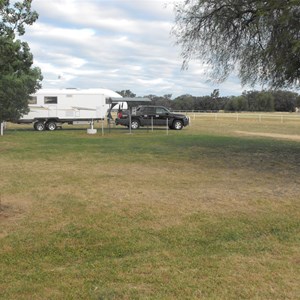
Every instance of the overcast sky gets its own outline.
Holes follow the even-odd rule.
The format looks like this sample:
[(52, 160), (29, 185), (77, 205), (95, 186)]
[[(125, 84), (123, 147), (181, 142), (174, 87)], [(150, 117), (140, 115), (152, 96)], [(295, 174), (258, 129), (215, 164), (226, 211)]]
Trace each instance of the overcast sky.
[(106, 88), (116, 91), (129, 89), (139, 96), (152, 94), (160, 96), (171, 93), (174, 97), (184, 94), (191, 94), (195, 96), (209, 95), (215, 89), (220, 89), (220, 96), (239, 95), (248, 87), (242, 88), (238, 79), (234, 77), (230, 78), (221, 85), (209, 83), (204, 75), (204, 68), (199, 63), (192, 61), (187, 71), (181, 71), (182, 60), (180, 56), (180, 49), (174, 45), (175, 41), (169, 34), (174, 22), (173, 0), (33, 0), (33, 9), (39, 13), (39, 18), (35, 24), (26, 28), (26, 33), (23, 38), (28, 42), (34, 57), (35, 64), (41, 68), (44, 77), (43, 88), (61, 88), (65, 87), (82, 88)]

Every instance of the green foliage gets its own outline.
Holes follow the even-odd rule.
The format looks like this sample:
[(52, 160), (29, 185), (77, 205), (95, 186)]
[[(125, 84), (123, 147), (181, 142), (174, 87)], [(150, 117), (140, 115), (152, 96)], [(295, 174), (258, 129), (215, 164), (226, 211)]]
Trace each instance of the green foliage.
[[(294, 112), (296, 107), (297, 107), (297, 99), (300, 99), (298, 94), (293, 92), (287, 91), (274, 91), (272, 93), (274, 100), (274, 105), (275, 111), (279, 111)], [(298, 105), (300, 106), (300, 100)]]
[(300, 8), (299, 1), (274, 0), (270, 1), (256, 0), (188, 0), (176, 6), (176, 24), (173, 30), (177, 42), (182, 48), (183, 68), (187, 67), (190, 60), (199, 59), (212, 66), (212, 77), (221, 81), (225, 80), (232, 71), (237, 68), (243, 84), (249, 83), (253, 85), (258, 82), (269, 85), (276, 88), (290, 86), (299, 86), (300, 74), (300, 42), (299, 38), (300, 24)]
[(290, 112), (294, 112), (296, 107), (298, 97), (299, 97), (297, 93), (286, 91), (280, 91), (252, 91), (244, 92), (242, 96), (237, 97), (233, 97), (226, 103), (225, 108), (226, 111), (273, 111)]
[(212, 93), (211, 92), (211, 97), (215, 99), (217, 99), (219, 96), (219, 89), (214, 89)]
[(299, 109), (300, 105), (300, 96), (299, 94), (296, 98), (296, 107), (298, 107)]
[(171, 94), (166, 94), (168, 95), (160, 96), (150, 95), (144, 96), (151, 100), (151, 104), (156, 105), (161, 105), (166, 107), (169, 108), (172, 106)]
[(194, 110), (196, 106), (196, 102), (195, 97), (188, 94), (180, 96), (173, 100), (172, 107), (173, 109), (178, 110)]
[(265, 91), (257, 92), (259, 91), (250, 91), (242, 93), (244, 94), (242, 95), (247, 99), (248, 103), (248, 107), (249, 111), (274, 111), (274, 99), (272, 93)]
[(117, 91), (115, 92), (119, 94), (123, 97), (129, 97), (133, 98), (136, 97), (136, 93), (135, 95), (131, 90), (120, 90), (122, 91)]
[(15, 36), (15, 34), (22, 35), (25, 33), (25, 25), (31, 25), (38, 19), (38, 15), (36, 11), (31, 11), (31, 6), (32, 0), (25, 0), (16, 2), (11, 6), (9, 0), (0, 0), (0, 21), (1, 19), (0, 26), (0, 36)]
[(226, 103), (225, 107), (225, 111), (247, 111), (248, 109), (248, 103), (247, 99), (243, 96), (239, 96), (237, 97), (233, 97)]
[(1, 17), (0, 26), (0, 121), (18, 119), (20, 116), (28, 111), (28, 105), (27, 101), (30, 94), (35, 92), (39, 88), (42, 77), (40, 69), (36, 67), (32, 67), (33, 61), (33, 57), (31, 53), (28, 44), (15, 38), (16, 34), (22, 35), (25, 32), (24, 25), (31, 25), (37, 18), (37, 13), (30, 10), (31, 5), (31, 1), (27, 0), (22, 2), (16, 2), (12, 8), (9, 1), (0, 1), (0, 8)]

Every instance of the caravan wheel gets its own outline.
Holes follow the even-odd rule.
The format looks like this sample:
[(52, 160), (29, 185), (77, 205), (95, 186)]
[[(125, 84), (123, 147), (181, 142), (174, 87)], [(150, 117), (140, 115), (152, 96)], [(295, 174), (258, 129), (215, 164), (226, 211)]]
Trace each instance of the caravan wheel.
[(46, 123), (46, 126), (47, 130), (52, 131), (56, 130), (57, 126), (55, 122), (54, 121), (50, 121)]
[(34, 129), (38, 131), (42, 131), (45, 130), (45, 126), (44, 122), (40, 121), (36, 122), (34, 124)]

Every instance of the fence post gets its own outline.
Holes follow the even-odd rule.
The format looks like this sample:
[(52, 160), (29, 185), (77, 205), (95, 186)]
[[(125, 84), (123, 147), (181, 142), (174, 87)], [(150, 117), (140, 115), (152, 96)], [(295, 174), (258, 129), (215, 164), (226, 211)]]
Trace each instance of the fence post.
[(169, 127), (169, 119), (167, 117), (166, 122), (167, 120), (166, 124), (167, 126), (166, 127), (167, 131), (167, 135), (168, 135)]
[(3, 136), (4, 132), (4, 122), (1, 122), (0, 128), (1, 127), (0, 131), (0, 135)]
[(153, 116), (151, 116), (151, 130), (153, 133)]

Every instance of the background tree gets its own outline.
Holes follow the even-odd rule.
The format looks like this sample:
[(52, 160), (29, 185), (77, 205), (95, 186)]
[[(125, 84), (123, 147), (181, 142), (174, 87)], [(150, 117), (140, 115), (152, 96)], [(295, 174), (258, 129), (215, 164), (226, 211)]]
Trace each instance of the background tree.
[(227, 111), (236, 111), (234, 112), (247, 111), (248, 109), (248, 103), (247, 99), (243, 96), (239, 96), (235, 97), (231, 97), (226, 104), (224, 110)]
[(136, 93), (135, 95), (131, 90), (120, 90), (122, 91), (117, 91), (115, 92), (119, 94), (123, 97), (128, 97), (132, 98), (136, 97)]
[(172, 105), (172, 109), (177, 110), (194, 110), (195, 108), (195, 97), (192, 96), (188, 94), (183, 95), (179, 96), (173, 100)]
[(22, 42), (16, 38), (17, 35), (22, 36), (25, 32), (25, 25), (31, 25), (38, 17), (37, 13), (31, 11), (31, 0), (27, 0), (10, 5), (10, 1), (6, 0), (0, 0), (0, 122), (18, 119), (25, 113), (28, 112), (28, 103), (29, 95), (35, 92), (41, 86), (40, 82), (42, 79), (40, 68), (32, 67), (33, 61), (33, 57), (30, 52), (30, 48), (26, 42)]
[(214, 100), (215, 99), (219, 98), (220, 94), (219, 96), (219, 89), (214, 89), (212, 93), (211, 92), (211, 96)]
[(273, 94), (267, 91), (247, 91), (249, 92), (244, 92), (243, 95), (247, 100), (248, 104), (248, 110), (251, 111), (274, 111), (274, 99)]
[(279, 91), (271, 91), (272, 94), (274, 99), (274, 105), (275, 111), (282, 111), (289, 112), (293, 112), (296, 110), (297, 104), (297, 99), (299, 96), (298, 94), (293, 92), (287, 91), (277, 90)]
[(300, 95), (298, 95), (296, 99), (296, 106), (299, 110), (300, 108)]
[(183, 68), (187, 68), (190, 59), (199, 59), (212, 66), (212, 75), (220, 81), (225, 80), (232, 71), (237, 69), (243, 84), (249, 83), (253, 85), (258, 82), (264, 84), (268, 84), (273, 88), (294, 86), (299, 87), (300, 75), (300, 9), (299, 0), (191, 0), (187, 0), (180, 4), (176, 5), (176, 22), (172, 32), (175, 36), (178, 44), (182, 47)]

